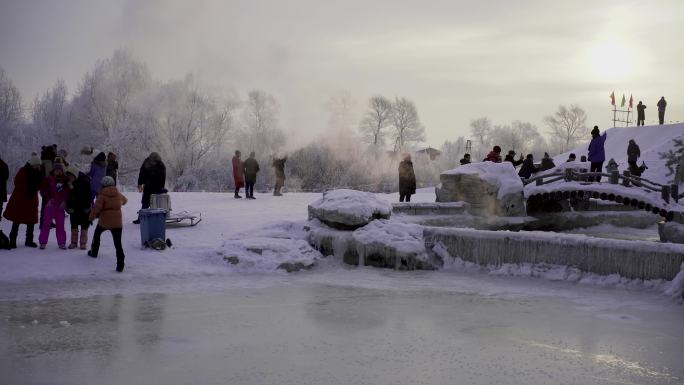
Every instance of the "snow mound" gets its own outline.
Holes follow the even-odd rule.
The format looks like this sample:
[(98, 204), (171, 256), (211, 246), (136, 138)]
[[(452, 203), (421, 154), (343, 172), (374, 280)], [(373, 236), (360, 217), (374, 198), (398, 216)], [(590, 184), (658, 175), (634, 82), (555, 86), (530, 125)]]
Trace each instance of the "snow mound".
[(290, 272), (312, 268), (318, 259), (322, 258), (321, 254), (302, 239), (292, 239), (261, 237), (231, 240), (226, 241), (216, 252), (229, 264), (233, 265), (240, 271), (260, 271), (271, 272), (280, 269)]
[[(672, 149), (672, 139), (684, 136), (684, 123), (659, 125), (632, 127), (619, 127), (606, 129), (607, 137), (605, 145), (606, 160), (613, 158), (618, 163), (619, 171), (628, 169), (627, 158), (627, 147), (630, 139), (634, 139), (640, 148), (641, 156), (638, 162), (644, 161), (649, 168), (644, 173), (642, 177), (658, 183), (667, 184), (672, 180), (672, 176), (668, 176), (669, 170), (664, 166), (665, 161), (661, 159), (659, 153)], [(589, 140), (573, 149), (554, 157), (555, 164), (565, 164), (569, 153), (575, 153), (578, 160), (581, 155), (587, 155)]]
[(359, 264), (380, 267), (391, 267), (402, 270), (411, 270), (418, 269), (429, 270), (438, 268), (439, 264), (431, 259), (426, 252), (423, 236), (423, 227), (419, 225), (392, 222), (387, 220), (376, 220), (353, 232), (352, 237), (355, 243), (356, 250), (359, 256)]
[(479, 178), (494, 186), (498, 189), (498, 198), (502, 198), (507, 195), (521, 192), (524, 187), (513, 165), (509, 162), (498, 163), (490, 162), (478, 162), (464, 165), (454, 169), (443, 172), (442, 175), (477, 174)]
[(375, 219), (389, 219), (392, 211), (392, 207), (390, 203), (379, 198), (374, 194), (366, 192), (344, 189), (340, 189), (325, 193), (322, 198), (314, 202), (308, 206), (309, 219), (317, 219), (326, 224), (335, 228), (351, 230), (364, 226)]

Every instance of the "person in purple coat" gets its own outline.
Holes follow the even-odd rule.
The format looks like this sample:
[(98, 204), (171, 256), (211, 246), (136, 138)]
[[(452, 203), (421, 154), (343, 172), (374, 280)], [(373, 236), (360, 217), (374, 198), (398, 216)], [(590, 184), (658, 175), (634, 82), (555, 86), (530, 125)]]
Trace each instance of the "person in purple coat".
[(104, 152), (100, 152), (94, 159), (91, 165), (88, 175), (90, 177), (91, 189), (91, 201), (95, 199), (102, 187), (101, 185), (101, 181), (104, 176), (106, 176), (106, 171), (107, 167), (106, 156)]
[[(598, 126), (594, 126), (593, 130), (591, 131), (592, 139), (589, 145), (588, 152), (588, 160), (590, 163), (590, 172), (602, 172), (603, 164), (605, 160), (605, 151), (604, 147), (607, 136), (606, 131), (601, 136)], [(597, 175), (595, 178), (589, 177), (589, 181), (595, 180), (600, 183), (601, 177)]]

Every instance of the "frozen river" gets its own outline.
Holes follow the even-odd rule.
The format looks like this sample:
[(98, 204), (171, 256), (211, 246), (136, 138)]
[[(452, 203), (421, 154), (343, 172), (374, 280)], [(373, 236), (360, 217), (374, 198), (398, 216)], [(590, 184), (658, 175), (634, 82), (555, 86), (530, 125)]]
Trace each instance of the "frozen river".
[[(475, 278), (448, 273), (405, 274), (364, 269), (359, 286), (344, 285), (341, 280), (314, 274), (297, 279), (279, 278), (275, 283), (246, 288), (248, 280), (270, 279), (262, 276), (240, 277), (228, 290), (107, 295), (78, 298), (0, 301), (0, 370), (3, 384), (675, 384), (684, 383), (684, 310), (672, 301), (656, 294), (581, 287), (561, 283), (544, 283), (484, 276)], [(456, 280), (461, 281), (445, 290), (437, 289), (438, 285)], [(546, 294), (530, 295), (544, 286), (549, 288)], [(464, 288), (476, 285), (476, 293)]]
[[(22, 247), (2, 254), (3, 267), (0, 271), (0, 384), (109, 384), (116, 385), (305, 384), (684, 384), (684, 306), (659, 291), (628, 282), (576, 283), (537, 278), (487, 274), (477, 271), (453, 269), (408, 272), (348, 266), (331, 257), (312, 270), (291, 274), (258, 271), (234, 271), (215, 251), (223, 239), (242, 231), (262, 228), (272, 221), (306, 219), (306, 206), (321, 194), (289, 194), (281, 200), (259, 194), (256, 202), (237, 201), (224, 194), (173, 194), (174, 207), (203, 212), (204, 221), (195, 228), (171, 229), (166, 234), (174, 240), (175, 248), (161, 252), (140, 250), (138, 228), (128, 224), (135, 216), (135, 203), (125, 209), (124, 246), (128, 254), (125, 273), (115, 274), (111, 240), (105, 235), (101, 258), (94, 260), (79, 251), (59, 251), (53, 243), (43, 253)], [(425, 201), (435, 198), (431, 192), (416, 196)], [(133, 203), (140, 196), (130, 193)], [(7, 233), (7, 221), (0, 223)]]

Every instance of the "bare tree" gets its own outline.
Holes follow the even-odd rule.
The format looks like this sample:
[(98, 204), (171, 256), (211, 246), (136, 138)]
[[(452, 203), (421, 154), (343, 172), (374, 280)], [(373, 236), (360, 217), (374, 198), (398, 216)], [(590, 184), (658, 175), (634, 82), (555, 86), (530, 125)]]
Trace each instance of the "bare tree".
[(586, 122), (587, 116), (584, 110), (577, 105), (572, 104), (569, 108), (563, 105), (559, 106), (557, 111), (552, 115), (544, 118), (544, 122), (549, 128), (549, 134), (553, 137), (558, 139), (559, 149), (557, 150), (561, 153), (566, 151), (573, 147), (577, 141), (585, 137), (587, 132), (586, 127)]
[(0, 67), (0, 132), (6, 139), (7, 135), (7, 130), (20, 124), (23, 119), (22, 100), (20, 92), (10, 79), (6, 75), (4, 70)]
[(415, 104), (411, 101), (405, 98), (398, 98), (398, 96), (392, 106), (391, 118), (394, 131), (394, 151), (402, 151), (406, 150), (406, 144), (412, 142), (421, 142), (425, 140), (425, 130), (419, 119)]
[(474, 154), (470, 154), (477, 158), (482, 158), (489, 150), (490, 142), (489, 138), (492, 130), (492, 125), (490, 120), (485, 117), (475, 119), (471, 120), (470, 124), (471, 130), (471, 134), (473, 137), (476, 144), (474, 148)]
[(496, 126), (490, 130), (489, 137), (492, 143), (501, 146), (504, 151), (513, 150), (520, 154), (528, 154), (537, 151), (543, 150), (544, 143), (543, 139), (536, 126), (528, 122), (514, 121), (510, 125)]
[(368, 105), (368, 110), (361, 122), (360, 126), (360, 130), (364, 135), (365, 139), (369, 141), (376, 148), (384, 144), (385, 129), (391, 124), (392, 102), (388, 99), (382, 96), (374, 96), (370, 98)]
[(278, 128), (278, 118), (279, 106), (274, 97), (266, 92), (258, 90), (254, 90), (249, 93), (242, 114), (242, 128), (239, 133), (238, 144), (243, 150), (256, 152), (261, 156), (273, 154), (285, 141), (284, 133)]

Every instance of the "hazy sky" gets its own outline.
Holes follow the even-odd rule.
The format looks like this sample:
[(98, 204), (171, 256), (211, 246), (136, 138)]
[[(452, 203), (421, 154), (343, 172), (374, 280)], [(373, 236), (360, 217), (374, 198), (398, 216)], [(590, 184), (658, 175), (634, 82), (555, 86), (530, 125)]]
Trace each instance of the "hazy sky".
[(634, 93), (635, 102), (642, 99), (647, 106), (647, 122), (657, 119), (655, 103), (663, 94), (668, 101), (668, 120), (684, 121), (684, 0), (620, 1), (491, 0), (487, 1), (310, 0), (228, 1), (0, 0), (0, 64), (28, 101), (62, 77), (73, 91), (98, 59), (109, 57), (115, 49), (126, 48), (148, 65), (155, 79), (181, 78), (191, 71), (208, 84), (234, 88), (242, 94), (256, 87), (274, 94), (282, 106), (282, 125), (312, 137), (325, 132), (327, 125), (326, 99), (342, 91), (349, 91), (363, 108), (369, 95), (404, 96), (414, 100), (427, 131), (428, 143), (434, 146), (469, 132), (469, 120), (485, 115), (497, 124), (518, 120), (531, 121), (544, 130), (542, 119), (562, 104), (577, 103), (588, 111), (590, 124), (613, 125), (608, 96), (613, 89), (618, 95)]

